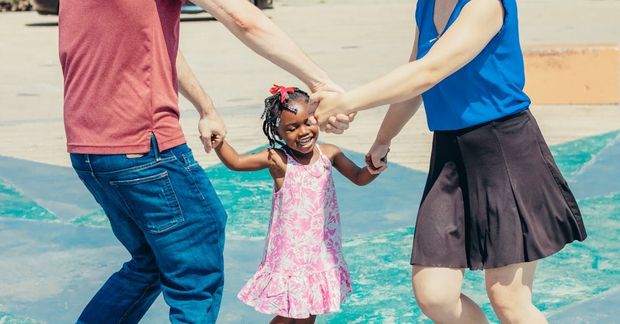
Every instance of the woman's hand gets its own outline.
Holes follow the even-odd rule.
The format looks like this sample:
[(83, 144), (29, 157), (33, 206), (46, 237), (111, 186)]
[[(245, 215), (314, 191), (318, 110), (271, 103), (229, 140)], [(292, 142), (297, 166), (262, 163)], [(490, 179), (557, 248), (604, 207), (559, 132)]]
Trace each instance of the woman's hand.
[(378, 174), (384, 171), (388, 167), (387, 160), (387, 155), (390, 149), (389, 148), (390, 145), (387, 143), (380, 143), (375, 141), (374, 143), (365, 157), (365, 161), (368, 169), (371, 174)]
[(350, 109), (345, 104), (343, 98), (343, 94), (339, 93), (324, 91), (320, 91), (311, 95), (309, 104), (310, 110), (313, 114), (317, 122), (323, 131), (330, 133), (342, 134), (348, 128), (350, 123), (354, 120), (356, 113), (349, 113)]

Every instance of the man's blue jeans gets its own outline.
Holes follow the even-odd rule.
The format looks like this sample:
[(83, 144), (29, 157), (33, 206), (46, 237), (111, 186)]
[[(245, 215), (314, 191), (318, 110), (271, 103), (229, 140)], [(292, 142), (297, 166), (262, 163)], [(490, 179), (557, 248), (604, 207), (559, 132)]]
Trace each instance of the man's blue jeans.
[(114, 234), (130, 253), (132, 259), (125, 263), (120, 270), (112, 275), (85, 308), (79, 319), (78, 323), (137, 323), (147, 311), (161, 291), (170, 309), (170, 319), (172, 323), (215, 323), (219, 309), (223, 287), (223, 254), (226, 213), (204, 170), (198, 165), (186, 144), (159, 153), (154, 138), (150, 153), (134, 159), (123, 155), (71, 154), (72, 165), (82, 181), (104, 210), (110, 221)]

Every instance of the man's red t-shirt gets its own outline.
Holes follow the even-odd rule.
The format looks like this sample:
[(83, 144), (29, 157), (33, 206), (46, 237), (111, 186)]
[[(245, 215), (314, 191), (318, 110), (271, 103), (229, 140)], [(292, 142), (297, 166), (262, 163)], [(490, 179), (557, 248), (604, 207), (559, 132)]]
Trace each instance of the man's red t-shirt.
[(61, 0), (59, 16), (59, 43), (60, 59), (64, 76), (64, 114), (68, 151), (72, 153), (107, 154), (145, 153), (149, 151), (151, 134), (155, 133), (160, 151), (186, 143), (179, 122), (179, 117), (176, 66), (178, 43), (181, 0)]

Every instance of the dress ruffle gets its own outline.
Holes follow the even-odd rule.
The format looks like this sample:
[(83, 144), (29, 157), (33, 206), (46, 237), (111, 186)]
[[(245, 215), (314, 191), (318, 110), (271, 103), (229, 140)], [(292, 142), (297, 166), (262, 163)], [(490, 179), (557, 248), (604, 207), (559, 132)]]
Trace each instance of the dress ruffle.
[(340, 311), (340, 305), (346, 296), (352, 292), (349, 273), (344, 265), (320, 272), (308, 273), (296, 273), (274, 272), (262, 263), (255, 274), (239, 292), (238, 298), (245, 303), (254, 308), (258, 312), (292, 318), (300, 319), (307, 318), (311, 315), (323, 314)]

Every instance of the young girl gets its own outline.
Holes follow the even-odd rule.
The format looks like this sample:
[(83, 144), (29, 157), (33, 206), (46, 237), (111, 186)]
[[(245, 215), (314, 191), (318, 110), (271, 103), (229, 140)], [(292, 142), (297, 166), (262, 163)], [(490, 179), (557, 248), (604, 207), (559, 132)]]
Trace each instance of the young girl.
[(308, 95), (297, 88), (287, 88), (275, 85), (271, 90), (272, 95), (265, 100), (263, 131), (269, 141), (270, 147), (255, 154), (239, 155), (225, 140), (216, 150), (217, 155), (228, 168), (237, 171), (253, 171), (267, 168), (274, 180), (274, 189), (270, 225), (263, 258), (256, 273), (237, 294), (240, 299), (260, 312), (277, 315), (270, 323), (314, 323), (316, 315), (338, 311), (345, 296), (351, 292), (350, 276), (342, 254), (338, 205), (332, 175), (332, 166), (356, 185), (366, 185), (376, 177), (366, 167), (360, 168), (343, 154), (338, 147), (328, 144), (317, 144), (320, 128), (309, 121), (308, 104)]

